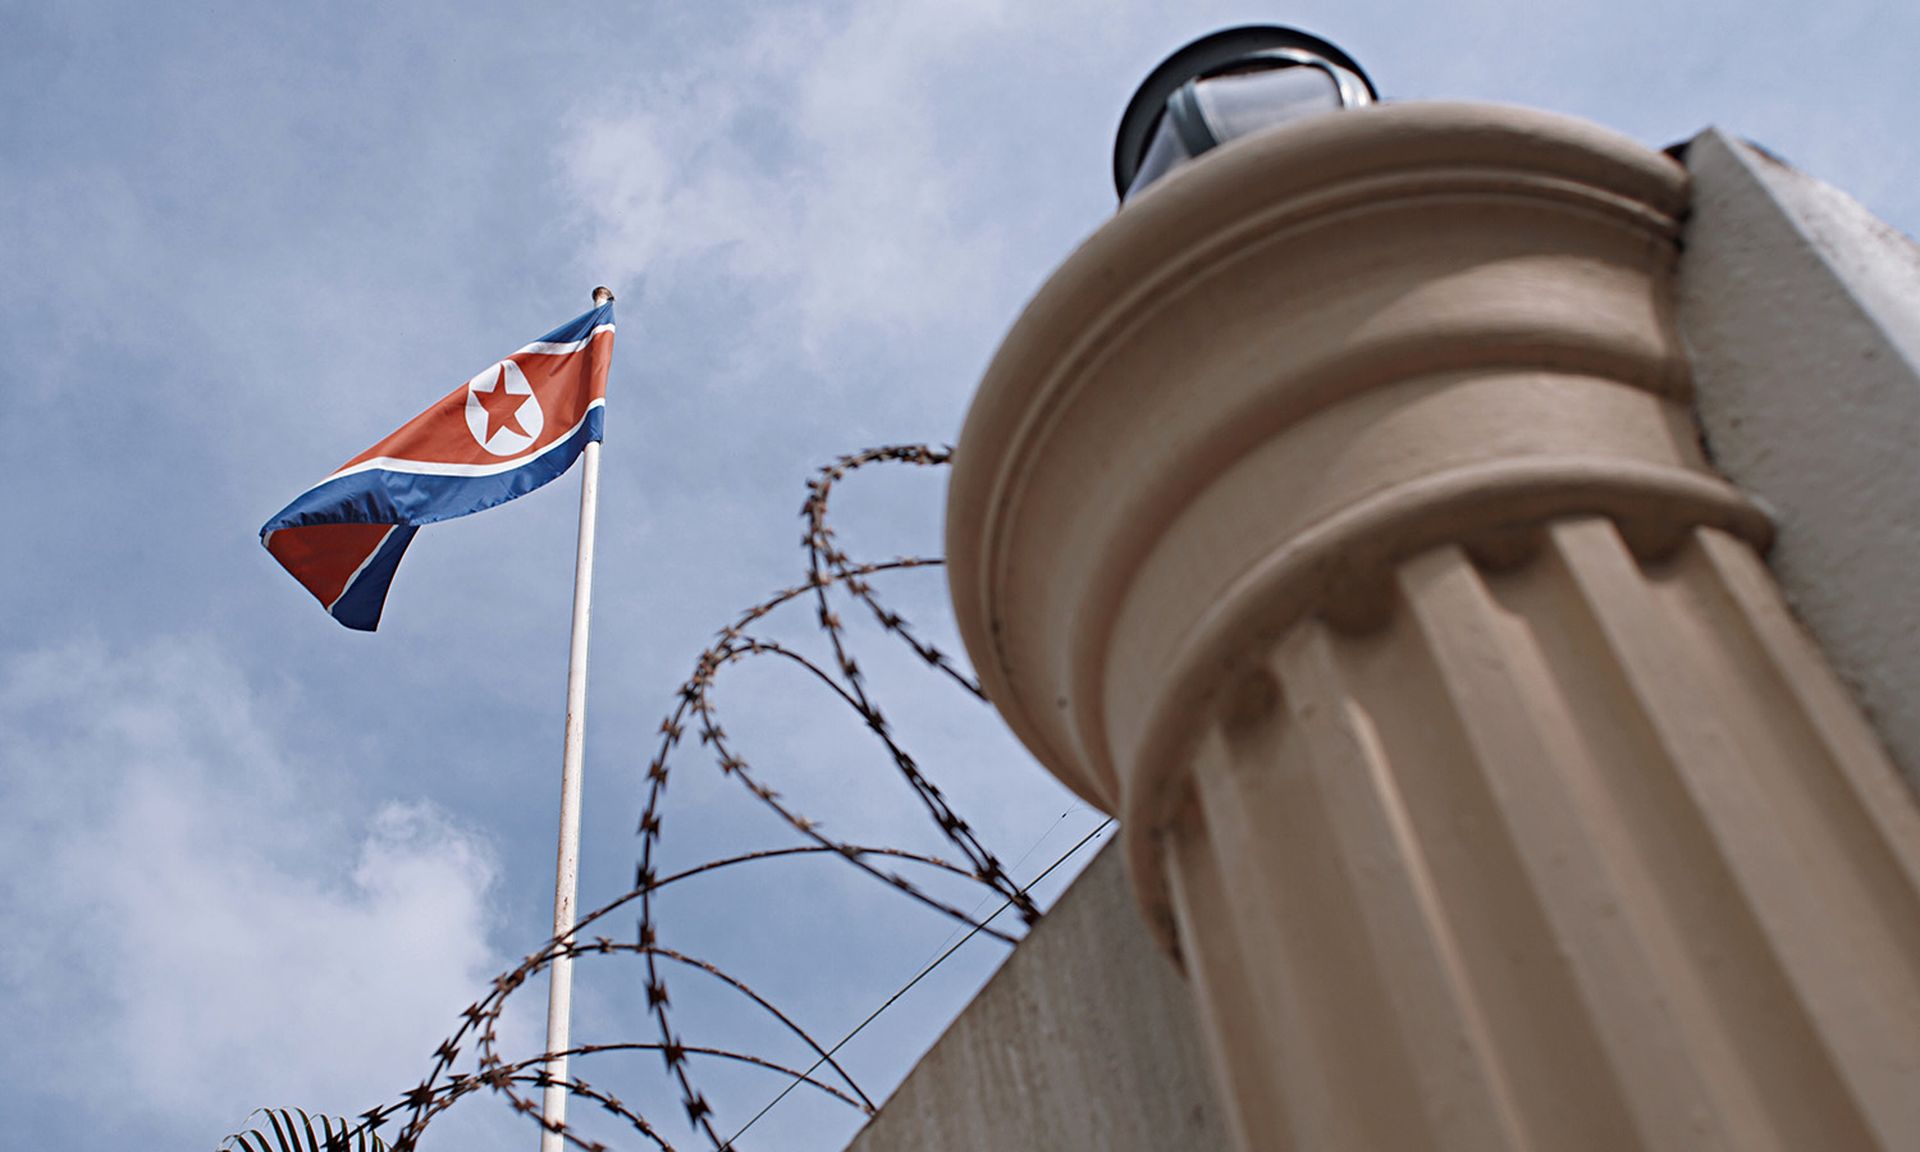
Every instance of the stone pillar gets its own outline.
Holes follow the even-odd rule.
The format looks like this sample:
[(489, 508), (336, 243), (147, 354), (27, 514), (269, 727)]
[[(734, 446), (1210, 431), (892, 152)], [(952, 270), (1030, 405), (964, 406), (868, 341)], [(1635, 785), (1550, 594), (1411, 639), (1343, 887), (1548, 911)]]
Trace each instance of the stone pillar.
[(1513, 108), (1427, 103), (1377, 107), (1312, 119), (1226, 146), (1131, 201), (1044, 285), (998, 354), (969, 414), (949, 500), (952, 590), (967, 647), (1005, 719), (1050, 769), (1088, 800), (1121, 817), (1133, 882), (1149, 921), (1187, 970), (1240, 1149), (1903, 1149), (1920, 1147), (1920, 819), (1868, 726), (1785, 609), (1764, 562), (1768, 518), (1703, 460), (1669, 296), (1687, 175), (1669, 159), (1586, 123)]

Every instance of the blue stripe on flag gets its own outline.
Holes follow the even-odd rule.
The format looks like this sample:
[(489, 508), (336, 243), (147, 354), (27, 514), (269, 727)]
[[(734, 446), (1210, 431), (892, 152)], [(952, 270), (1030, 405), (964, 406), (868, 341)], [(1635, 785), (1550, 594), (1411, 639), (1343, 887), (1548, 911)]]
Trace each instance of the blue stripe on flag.
[(601, 325), (614, 323), (613, 304), (609, 303), (596, 308), (542, 336), (537, 343), (569, 343), (587, 339), (595, 328)]
[(329, 611), (335, 619), (349, 628), (364, 631), (376, 631), (389, 588), (401, 559), (418, 529), (411, 526), (402, 525), (394, 528)]
[(486, 476), (445, 476), (380, 469), (372, 469), (321, 483), (294, 500), (263, 527), (262, 535), (287, 527), (341, 523), (399, 524), (417, 526), (467, 515), (496, 506), (541, 487), (566, 472), (588, 442), (603, 439), (604, 407), (595, 406), (571, 436), (519, 467)]

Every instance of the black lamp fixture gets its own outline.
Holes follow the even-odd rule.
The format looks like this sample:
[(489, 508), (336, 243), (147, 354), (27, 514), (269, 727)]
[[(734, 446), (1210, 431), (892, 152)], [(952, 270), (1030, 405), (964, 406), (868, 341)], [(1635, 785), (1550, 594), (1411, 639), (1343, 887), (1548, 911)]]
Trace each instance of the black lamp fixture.
[(1363, 70), (1337, 46), (1301, 31), (1278, 26), (1243, 26), (1212, 33), (1185, 45), (1160, 64), (1139, 87), (1123, 115), (1117, 135), (1113, 162), (1116, 190), (1122, 202), (1181, 164), (1228, 140), (1283, 122), (1375, 102), (1379, 96)]

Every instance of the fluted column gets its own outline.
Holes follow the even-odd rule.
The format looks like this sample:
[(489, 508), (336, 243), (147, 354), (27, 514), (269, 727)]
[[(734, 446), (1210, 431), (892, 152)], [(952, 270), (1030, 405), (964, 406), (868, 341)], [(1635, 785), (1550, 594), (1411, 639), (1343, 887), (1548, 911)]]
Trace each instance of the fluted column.
[(1378, 107), (1306, 121), (1227, 146), (1139, 196), (1065, 264), (1030, 306), (988, 371), (963, 435), (948, 511), (952, 587), (966, 642), (1001, 713), (1048, 767), (1089, 800), (1120, 816), (1141, 905), (1192, 982), (1237, 1140), (1244, 1149), (1920, 1148), (1920, 821), (1867, 724), (1788, 614), (1761, 558), (1769, 523), (1702, 458), (1668, 297), (1686, 176), (1673, 162), (1588, 124), (1511, 108), (1437, 104)]

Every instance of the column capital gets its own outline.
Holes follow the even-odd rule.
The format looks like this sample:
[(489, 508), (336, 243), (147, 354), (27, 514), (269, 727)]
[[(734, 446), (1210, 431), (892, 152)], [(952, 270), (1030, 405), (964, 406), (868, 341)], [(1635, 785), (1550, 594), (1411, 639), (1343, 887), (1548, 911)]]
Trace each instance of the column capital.
[(1597, 512), (1652, 549), (1703, 523), (1764, 544), (1766, 518), (1705, 465), (1686, 408), (1688, 373), (1668, 299), (1688, 176), (1672, 159), (1585, 121), (1520, 108), (1466, 103), (1380, 105), (1298, 122), (1229, 144), (1146, 189), (1084, 243), (1035, 296), (991, 364), (965, 424), (948, 503), (950, 583), (963, 636), (990, 696), (1027, 747), (1084, 799), (1122, 816), (1136, 845), (1172, 816), (1186, 742), (1231, 689), (1242, 658), (1304, 615), (1360, 627), (1383, 607), (1382, 572), (1412, 552), (1449, 542), (1496, 550), (1552, 517)]
[(1920, 1044), (1920, 817), (1865, 721), (1794, 621), (1762, 559), (1770, 521), (1704, 459), (1672, 300), (1687, 176), (1671, 159), (1585, 123), (1515, 108), (1432, 103), (1325, 114), (1227, 144), (1149, 187), (1075, 253), (1034, 299), (992, 363), (966, 424), (949, 497), (949, 575), (963, 635), (990, 697), (1042, 762), (1089, 800), (1119, 815), (1134, 888), (1149, 923), (1186, 963), (1237, 1148), (1615, 1149), (1916, 1147), (1920, 1108), (1910, 1083)]

